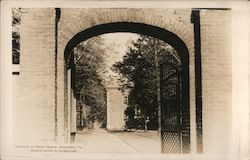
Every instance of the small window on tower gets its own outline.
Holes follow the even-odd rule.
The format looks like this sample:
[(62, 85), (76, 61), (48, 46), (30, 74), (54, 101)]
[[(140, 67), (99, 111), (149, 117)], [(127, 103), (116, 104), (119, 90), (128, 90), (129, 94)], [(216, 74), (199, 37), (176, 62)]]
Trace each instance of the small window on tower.
[(128, 96), (124, 96), (124, 104), (128, 104)]

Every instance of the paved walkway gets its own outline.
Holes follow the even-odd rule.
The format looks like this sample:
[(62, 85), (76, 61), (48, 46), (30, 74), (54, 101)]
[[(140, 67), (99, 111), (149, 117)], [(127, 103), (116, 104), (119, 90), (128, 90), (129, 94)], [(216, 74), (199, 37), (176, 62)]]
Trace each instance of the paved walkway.
[(156, 132), (154, 131), (150, 131), (146, 132), (142, 131), (132, 132), (109, 132), (103, 129), (94, 129), (90, 130), (86, 130), (82, 132), (77, 133), (75, 142), (84, 146), (83, 152), (88, 153), (160, 153), (160, 139)]

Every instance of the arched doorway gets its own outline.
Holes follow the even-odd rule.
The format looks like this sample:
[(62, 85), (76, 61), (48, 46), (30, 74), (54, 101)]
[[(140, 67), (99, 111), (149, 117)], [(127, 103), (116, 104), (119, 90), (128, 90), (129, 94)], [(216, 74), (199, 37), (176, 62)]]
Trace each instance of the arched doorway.
[[(178, 104), (179, 106), (176, 113), (178, 112), (177, 117), (179, 118), (178, 122), (178, 132), (176, 132), (178, 137), (178, 141), (172, 141), (170, 144), (168, 140), (174, 139), (172, 134), (164, 134), (168, 132), (174, 132), (163, 128), (161, 131), (162, 145), (169, 149), (163, 150), (163, 152), (168, 153), (190, 153), (190, 113), (189, 109), (190, 104), (189, 99), (189, 53), (187, 48), (185, 44), (178, 36), (173, 33), (161, 28), (141, 23), (123, 22), (119, 22), (115, 23), (110, 23), (98, 25), (85, 30), (81, 32), (76, 35), (68, 42), (64, 52), (65, 63), (67, 67), (65, 73), (69, 72), (67, 70), (71, 68), (72, 72), (74, 72), (74, 67), (67, 64), (72, 64), (73, 57), (71, 53), (72, 50), (76, 45), (85, 40), (92, 37), (107, 33), (120, 32), (128, 32), (141, 34), (157, 38), (169, 44), (176, 50), (180, 57), (181, 61), (180, 73), (177, 71), (181, 81), (181, 90), (176, 87), (179, 93), (175, 95), (181, 99), (181, 103), (175, 103), (174, 108)], [(166, 65), (161, 65), (161, 75), (164, 75), (164, 66)], [(164, 116), (165, 112), (162, 110), (161, 120), (165, 118), (170, 116)], [(164, 107), (162, 97), (160, 101), (162, 107)], [(68, 81), (69, 77), (65, 76), (66, 81)], [(177, 149), (173, 150), (177, 145)], [(162, 88), (161, 93), (164, 92)], [(179, 82), (176, 84), (180, 84)], [(164, 83), (163, 81), (160, 82)]]

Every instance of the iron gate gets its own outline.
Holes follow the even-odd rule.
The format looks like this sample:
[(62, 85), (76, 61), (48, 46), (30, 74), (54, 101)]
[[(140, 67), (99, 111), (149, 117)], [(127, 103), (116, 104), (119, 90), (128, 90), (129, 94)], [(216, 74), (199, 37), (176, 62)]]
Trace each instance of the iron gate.
[(161, 64), (160, 67), (160, 77), (161, 105), (161, 133), (162, 153), (175, 154), (181, 153), (182, 152), (181, 127), (181, 112), (180, 87), (181, 87), (179, 70), (177, 66), (173, 66), (172, 64)]

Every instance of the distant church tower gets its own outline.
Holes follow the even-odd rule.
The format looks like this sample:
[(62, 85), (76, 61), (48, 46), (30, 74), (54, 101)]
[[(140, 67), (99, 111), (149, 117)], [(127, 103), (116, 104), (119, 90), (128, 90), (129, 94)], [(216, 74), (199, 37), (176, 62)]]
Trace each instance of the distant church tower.
[(106, 128), (109, 130), (124, 130), (125, 128), (125, 116), (124, 112), (128, 105), (128, 92), (125, 91), (123, 94), (118, 88), (120, 87), (116, 84), (111, 84), (106, 86), (107, 96), (107, 124)]

